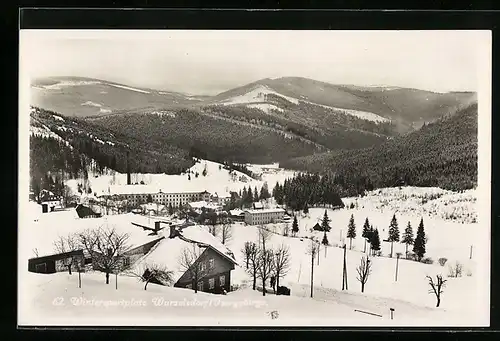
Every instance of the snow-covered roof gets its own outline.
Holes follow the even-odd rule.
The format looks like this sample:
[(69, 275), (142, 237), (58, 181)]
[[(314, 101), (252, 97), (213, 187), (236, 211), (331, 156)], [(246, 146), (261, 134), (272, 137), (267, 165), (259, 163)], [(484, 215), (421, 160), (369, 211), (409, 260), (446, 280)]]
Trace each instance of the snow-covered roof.
[(205, 189), (197, 186), (175, 186), (177, 187), (167, 186), (169, 187), (154, 185), (111, 185), (108, 190), (101, 193), (103, 195), (109, 195), (132, 194), (156, 194), (160, 192), (165, 193), (202, 193)]
[(183, 238), (178, 237), (172, 238), (165, 238), (160, 241), (145, 255), (134, 264), (132, 272), (139, 272), (143, 270), (147, 264), (156, 264), (164, 266), (169, 270), (173, 272), (174, 283), (183, 275), (185, 271), (178, 262), (184, 249), (189, 248), (198, 248), (198, 245), (205, 245), (209, 246), (219, 253), (223, 255), (236, 264), (237, 263), (233, 256), (229, 254), (232, 252), (220, 242), (217, 238), (210, 234), (204, 226), (198, 225), (184, 228), (180, 232)]
[(247, 212), (251, 214), (264, 213), (282, 213), (286, 212), (282, 209), (278, 208), (273, 208), (275, 209), (258, 209), (256, 210), (252, 209), (248, 209), (244, 211)]
[(215, 209), (220, 208), (220, 205), (212, 203), (209, 203), (205, 201), (196, 201), (198, 202), (193, 202), (189, 203), (190, 206), (195, 209), (197, 208), (201, 208), (200, 209), (204, 207), (210, 209)]
[(165, 209), (165, 205), (161, 204), (153, 203), (149, 203), (145, 204), (139, 205), (142, 206), (140, 207), (147, 211), (161, 211)]
[(245, 213), (243, 212), (245, 211), (238, 209), (233, 209), (235, 210), (231, 210), (229, 211), (232, 216), (238, 216)]
[(104, 216), (99, 218), (79, 218), (74, 208), (48, 213), (42, 213), (41, 206), (30, 201), (27, 223), (20, 226), (20, 235), (24, 235), (22, 247), (25, 249), (27, 258), (31, 258), (35, 256), (34, 250), (36, 249), (39, 256), (49, 255), (54, 253), (54, 242), (60, 237), (65, 237), (72, 233), (77, 233), (82, 232), (87, 229), (96, 229), (100, 227), (107, 228), (113, 228), (119, 233), (125, 233), (129, 235), (128, 245), (132, 248), (139, 246), (159, 238), (162, 236), (161, 232), (155, 236), (149, 236), (150, 231), (141, 228), (132, 224), (134, 222), (140, 224), (154, 227), (154, 223), (155, 219), (131, 213), (125, 214)]

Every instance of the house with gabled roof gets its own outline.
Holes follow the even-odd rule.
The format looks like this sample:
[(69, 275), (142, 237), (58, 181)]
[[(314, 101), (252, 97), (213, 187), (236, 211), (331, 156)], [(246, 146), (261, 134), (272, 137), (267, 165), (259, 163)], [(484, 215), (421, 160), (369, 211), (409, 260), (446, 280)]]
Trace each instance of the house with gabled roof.
[[(151, 250), (134, 264), (135, 272), (147, 269), (148, 265), (160, 265), (173, 272), (172, 278), (174, 287), (193, 289), (204, 292), (215, 293), (229, 292), (231, 289), (231, 271), (234, 270), (237, 263), (232, 252), (204, 228), (199, 225), (182, 227), (182, 226), (171, 225), (167, 236), (156, 244)], [(197, 258), (192, 260), (191, 266), (187, 269), (181, 265), (181, 258), (186, 251)]]

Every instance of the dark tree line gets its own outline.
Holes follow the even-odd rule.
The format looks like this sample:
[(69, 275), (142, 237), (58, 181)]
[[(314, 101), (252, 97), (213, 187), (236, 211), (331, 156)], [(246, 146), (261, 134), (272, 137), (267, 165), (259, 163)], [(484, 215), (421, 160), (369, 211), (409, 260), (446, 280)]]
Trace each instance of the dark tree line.
[(296, 210), (301, 210), (313, 206), (327, 206), (344, 208), (344, 205), (339, 194), (339, 190), (338, 185), (334, 183), (334, 178), (327, 174), (322, 176), (315, 174), (299, 174), (293, 178), (285, 180), (283, 184), (277, 183), (273, 190), (273, 196), (279, 205), (284, 204), (289, 208)]

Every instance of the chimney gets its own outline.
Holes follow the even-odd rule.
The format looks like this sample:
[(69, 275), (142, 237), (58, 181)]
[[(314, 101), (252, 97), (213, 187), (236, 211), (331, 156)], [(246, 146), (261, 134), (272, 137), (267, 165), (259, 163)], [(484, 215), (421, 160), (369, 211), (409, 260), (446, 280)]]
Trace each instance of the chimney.
[(169, 238), (175, 238), (179, 234), (176, 228), (176, 226), (171, 225), (170, 228), (170, 233)]
[(127, 151), (126, 163), (127, 179), (127, 185), (131, 185), (131, 177), (130, 173), (129, 156), (129, 151)]
[(160, 230), (160, 221), (155, 221), (155, 225), (154, 229), (156, 233), (157, 232)]

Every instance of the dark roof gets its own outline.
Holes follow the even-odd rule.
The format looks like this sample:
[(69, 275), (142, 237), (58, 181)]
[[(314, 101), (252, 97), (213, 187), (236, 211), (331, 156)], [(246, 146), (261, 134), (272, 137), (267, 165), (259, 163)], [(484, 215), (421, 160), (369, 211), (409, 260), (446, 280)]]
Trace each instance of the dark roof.
[(84, 252), (80, 249), (81, 250), (76, 250), (67, 252), (54, 254), (40, 257), (30, 258), (29, 261), (38, 261), (49, 260), (49, 259), (53, 260), (62, 259), (71, 256), (79, 255), (84, 256)]

